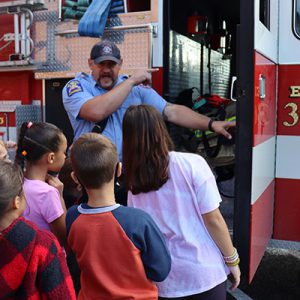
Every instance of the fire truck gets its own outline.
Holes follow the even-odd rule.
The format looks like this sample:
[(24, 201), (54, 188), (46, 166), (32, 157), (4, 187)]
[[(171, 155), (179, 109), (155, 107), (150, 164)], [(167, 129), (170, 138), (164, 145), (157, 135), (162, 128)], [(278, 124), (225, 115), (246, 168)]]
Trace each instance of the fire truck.
[[(138, 69), (159, 68), (152, 76), (152, 87), (168, 101), (176, 103), (179, 92), (195, 88), (200, 96), (206, 95), (217, 96), (235, 103), (236, 126), (235, 141), (235, 179), (233, 240), (240, 253), (242, 274), (251, 282), (270, 239), (300, 242), (300, 162), (298, 152), (300, 148), (300, 128), (298, 107), (300, 99), (300, 0), (184, 0), (141, 0), (117, 1), (121, 6), (113, 5), (114, 1), (100, 1), (102, 6), (96, 5), (97, 0), (0, 0), (0, 139), (16, 141), (19, 127), (23, 121), (45, 121), (53, 123), (62, 128), (70, 145), (73, 135), (62, 101), (61, 91), (66, 82), (78, 72), (89, 72), (87, 61), (92, 45), (104, 38), (114, 41), (120, 49), (124, 60), (122, 73), (130, 74)], [(99, 24), (91, 29), (84, 22)], [(172, 136), (175, 141), (178, 136), (175, 129)]]

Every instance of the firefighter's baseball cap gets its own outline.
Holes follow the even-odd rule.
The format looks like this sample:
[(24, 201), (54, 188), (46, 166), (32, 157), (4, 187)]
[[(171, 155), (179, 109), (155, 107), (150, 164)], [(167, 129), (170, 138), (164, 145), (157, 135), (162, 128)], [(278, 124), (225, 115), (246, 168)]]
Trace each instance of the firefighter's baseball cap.
[(121, 59), (120, 51), (118, 47), (112, 42), (108, 40), (103, 40), (94, 45), (92, 49), (90, 54), (90, 58), (95, 61), (93, 63), (98, 64), (102, 62), (107, 60), (117, 62), (115, 63), (120, 63)]

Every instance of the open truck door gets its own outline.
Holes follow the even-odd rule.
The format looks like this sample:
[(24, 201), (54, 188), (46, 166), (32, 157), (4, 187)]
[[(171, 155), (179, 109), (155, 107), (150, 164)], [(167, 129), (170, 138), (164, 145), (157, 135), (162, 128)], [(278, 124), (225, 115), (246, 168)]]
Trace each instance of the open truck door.
[(300, 136), (299, 110), (300, 90), (300, 0), (290, 0), (288, 1), (280, 1), (279, 32), (278, 91), (278, 106), (277, 113), (278, 117), (277, 128), (276, 183), (274, 225), (273, 239), (284, 240), (298, 242), (300, 241), (300, 203), (299, 199), (300, 185), (300, 162), (299, 158)]
[(237, 89), (237, 113), (236, 174), (236, 192), (234, 218), (234, 243), (239, 251), (241, 258), (241, 267), (243, 275), (251, 282), (265, 251), (273, 232), (273, 221), (275, 178), (276, 120), (277, 86), (278, 12), (278, 0), (271, 1), (267, 0), (240, 0), (240, 24), (238, 30), (238, 44), (237, 67), (238, 80)]

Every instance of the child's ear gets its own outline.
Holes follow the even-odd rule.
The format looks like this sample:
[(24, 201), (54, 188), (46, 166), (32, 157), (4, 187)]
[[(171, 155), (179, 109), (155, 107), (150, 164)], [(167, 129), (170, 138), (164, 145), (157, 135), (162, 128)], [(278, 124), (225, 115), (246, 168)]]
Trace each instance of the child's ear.
[(13, 201), (12, 204), (12, 208), (15, 209), (19, 209), (21, 205), (21, 200), (19, 196), (16, 196)]
[(117, 169), (116, 176), (119, 177), (120, 177), (122, 173), (122, 163), (120, 162), (119, 161), (117, 165)]
[(80, 191), (82, 190), (82, 186), (79, 181), (74, 171), (71, 172), (71, 177), (73, 181), (77, 184), (76, 188), (79, 192)]
[(71, 172), (71, 177), (76, 184), (80, 184), (80, 183), (74, 171)]
[(49, 152), (51, 153), (48, 153), (47, 157), (47, 161), (49, 164), (53, 164), (55, 159), (55, 153), (53, 152)]

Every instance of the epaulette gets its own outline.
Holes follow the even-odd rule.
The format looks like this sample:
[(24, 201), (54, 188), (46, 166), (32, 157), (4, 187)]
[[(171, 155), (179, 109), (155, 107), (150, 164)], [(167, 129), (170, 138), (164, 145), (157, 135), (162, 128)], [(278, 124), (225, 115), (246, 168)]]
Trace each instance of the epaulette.
[(130, 77), (126, 74), (123, 74), (119, 77), (122, 77), (120, 78), (125, 80), (129, 78)]
[(82, 78), (86, 78), (90, 76), (86, 73), (84, 72), (80, 72), (82, 73), (79, 73), (79, 77)]

